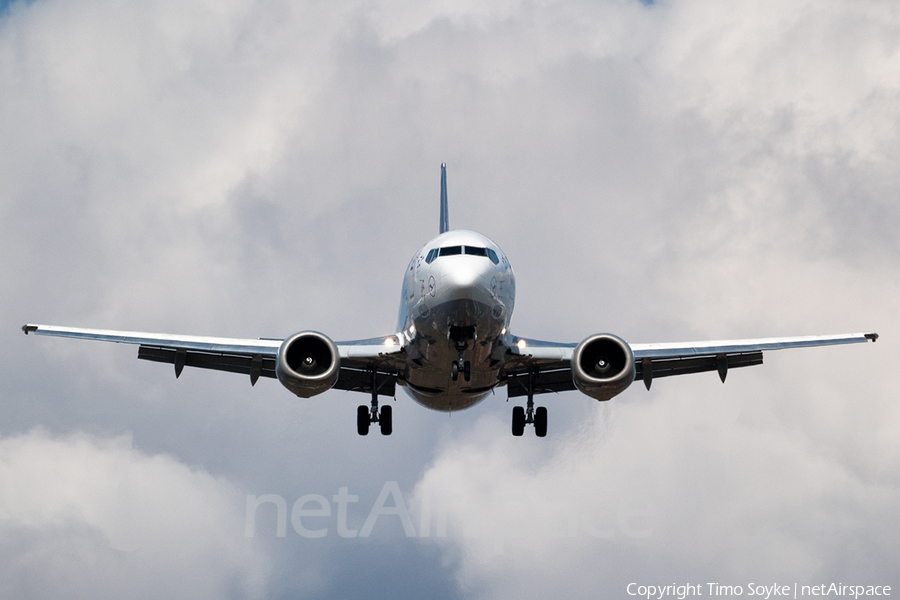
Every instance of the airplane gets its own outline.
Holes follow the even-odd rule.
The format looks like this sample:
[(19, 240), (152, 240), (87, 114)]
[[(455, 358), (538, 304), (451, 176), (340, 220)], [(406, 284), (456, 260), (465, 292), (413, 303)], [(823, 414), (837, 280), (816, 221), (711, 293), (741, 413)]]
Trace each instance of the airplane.
[(763, 364), (763, 351), (877, 341), (874, 333), (675, 343), (630, 343), (611, 333), (592, 334), (580, 342), (555, 343), (514, 335), (510, 328), (517, 286), (510, 262), (498, 245), (479, 233), (449, 228), (446, 164), (441, 165), (439, 235), (423, 245), (412, 258), (404, 274), (398, 330), (382, 337), (338, 342), (317, 331), (302, 331), (283, 339), (238, 339), (91, 329), (32, 324), (21, 327), (26, 333), (138, 345), (138, 359), (174, 364), (176, 379), (186, 366), (245, 374), (254, 386), (260, 377), (275, 378), (297, 397), (308, 398), (334, 388), (371, 394), (371, 403), (357, 407), (357, 433), (364, 436), (375, 422), (384, 436), (393, 433), (392, 406), (379, 407), (378, 396), (395, 397), (398, 384), (419, 404), (437, 411), (458, 411), (477, 405), (497, 388), (506, 386), (508, 398), (525, 397), (525, 405), (512, 408), (512, 435), (522, 436), (527, 425), (533, 425), (537, 437), (547, 436), (547, 407), (535, 407), (533, 396), (576, 389), (599, 401), (607, 401), (626, 390), (634, 381), (642, 381), (648, 390), (656, 378), (715, 370), (724, 384), (728, 369)]

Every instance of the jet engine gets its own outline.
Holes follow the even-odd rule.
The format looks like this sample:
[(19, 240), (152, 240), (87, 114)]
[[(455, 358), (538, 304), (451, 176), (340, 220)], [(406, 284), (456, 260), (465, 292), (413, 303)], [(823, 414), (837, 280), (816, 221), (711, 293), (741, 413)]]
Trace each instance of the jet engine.
[(276, 374), (278, 379), (286, 388), (299, 397), (308, 398), (326, 391), (334, 386), (338, 379), (340, 367), (340, 354), (334, 342), (323, 334), (312, 331), (304, 331), (289, 337), (280, 346), (276, 362)]
[(572, 355), (571, 364), (573, 380), (577, 388), (585, 394), (601, 401), (605, 401), (622, 392), (634, 381), (636, 372), (633, 353), (629, 345), (619, 337), (609, 334), (597, 334), (586, 339), (578, 345)]

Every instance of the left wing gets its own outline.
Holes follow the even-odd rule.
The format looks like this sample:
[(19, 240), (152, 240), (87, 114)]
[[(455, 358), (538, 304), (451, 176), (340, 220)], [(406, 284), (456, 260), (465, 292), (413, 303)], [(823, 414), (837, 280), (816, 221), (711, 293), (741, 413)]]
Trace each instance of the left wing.
[(878, 338), (878, 334), (873, 332), (834, 335), (752, 339), (681, 343), (636, 344), (631, 345), (635, 358), (637, 373), (636, 380), (642, 380), (649, 389), (652, 378), (716, 370), (724, 383), (729, 368), (758, 365), (763, 363), (763, 351), (767, 351), (794, 348), (863, 343), (869, 341), (875, 342)]
[[(859, 343), (878, 340), (878, 333), (854, 333), (850, 334), (674, 343), (629, 344), (635, 359), (635, 380), (642, 380), (648, 390), (654, 378), (708, 371), (717, 371), (723, 383), (729, 369), (762, 364), (764, 351), (794, 348)], [(556, 343), (524, 338), (513, 338), (510, 348), (511, 357), (507, 362), (502, 378), (507, 380), (509, 397), (527, 395), (530, 383), (535, 394), (577, 389), (572, 380), (571, 358), (578, 344), (572, 343)]]
[[(238, 373), (248, 375), (253, 386), (260, 376), (276, 378), (275, 363), (283, 339), (243, 339), (91, 329), (28, 324), (21, 328), (27, 334), (43, 335), (138, 345), (138, 359), (174, 364), (176, 378), (186, 366)], [(403, 365), (402, 349), (395, 335), (385, 337), (335, 343), (341, 359), (339, 376), (334, 388), (353, 391), (370, 392), (374, 389), (381, 395), (393, 395), (397, 377)]]

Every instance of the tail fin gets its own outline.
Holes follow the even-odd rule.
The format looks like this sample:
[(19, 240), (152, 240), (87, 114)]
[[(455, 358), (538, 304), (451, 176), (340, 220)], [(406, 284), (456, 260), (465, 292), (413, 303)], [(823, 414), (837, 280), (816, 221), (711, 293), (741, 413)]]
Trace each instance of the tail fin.
[(446, 173), (446, 163), (442, 163), (441, 168), (441, 189), (440, 204), (440, 233), (446, 233), (449, 229), (448, 204), (447, 194)]

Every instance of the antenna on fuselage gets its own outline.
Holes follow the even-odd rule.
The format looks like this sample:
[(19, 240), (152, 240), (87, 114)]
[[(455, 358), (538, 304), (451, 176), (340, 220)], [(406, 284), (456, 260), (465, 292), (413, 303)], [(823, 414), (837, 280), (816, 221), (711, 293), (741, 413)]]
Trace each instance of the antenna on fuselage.
[(442, 163), (441, 168), (441, 175), (440, 216), (440, 233), (443, 234), (449, 230), (448, 203), (447, 194), (446, 171), (446, 163)]

